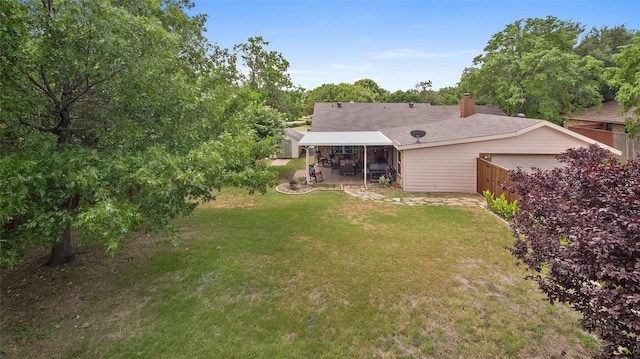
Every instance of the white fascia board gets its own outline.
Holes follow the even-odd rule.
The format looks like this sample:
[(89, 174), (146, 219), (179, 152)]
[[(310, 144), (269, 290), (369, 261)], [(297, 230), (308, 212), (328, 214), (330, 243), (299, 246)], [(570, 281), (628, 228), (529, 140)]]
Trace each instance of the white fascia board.
[(408, 145), (401, 146), (397, 146), (398, 149), (405, 150), (421, 148), (434, 147), (461, 144), (465, 143), (485, 141), (494, 140), (517, 136), (516, 132), (480, 137), (473, 137), (443, 141), (423, 143), (416, 143)]
[(298, 142), (299, 146), (342, 146), (346, 145), (361, 146), (389, 146), (393, 144), (392, 141), (379, 131), (348, 131), (344, 132), (307, 132), (303, 138)]

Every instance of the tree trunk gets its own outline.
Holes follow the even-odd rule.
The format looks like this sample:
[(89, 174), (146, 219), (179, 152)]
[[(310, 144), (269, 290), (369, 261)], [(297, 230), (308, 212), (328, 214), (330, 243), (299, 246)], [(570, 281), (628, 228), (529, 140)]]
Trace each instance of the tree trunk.
[(71, 224), (72, 223), (68, 222), (63, 233), (60, 242), (56, 243), (53, 247), (49, 258), (47, 262), (47, 266), (52, 267), (72, 262), (75, 258), (75, 254), (71, 242)]
[[(74, 253), (71, 241), (71, 221), (67, 221), (65, 228), (62, 234), (60, 241), (53, 246), (50, 256), (47, 262), (48, 266), (52, 267), (72, 262), (75, 258), (75, 253)], [(70, 214), (75, 215), (79, 202), (80, 197), (76, 195), (73, 196), (67, 201), (66, 206)]]

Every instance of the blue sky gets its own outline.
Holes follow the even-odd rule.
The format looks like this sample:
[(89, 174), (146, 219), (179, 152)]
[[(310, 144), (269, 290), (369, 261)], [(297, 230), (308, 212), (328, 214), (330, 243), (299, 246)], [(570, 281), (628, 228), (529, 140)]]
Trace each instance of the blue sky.
[(589, 30), (593, 27), (624, 25), (630, 29), (640, 30), (640, 0), (605, 0), (469, 1), (458, 0), (442, 1), (431, 0), (397, 1), (247, 1), (193, 0), (196, 5), (192, 12), (208, 14), (207, 35), (212, 42), (224, 48), (246, 42), (249, 37), (261, 36), (270, 43), (266, 50), (280, 52), (290, 64), (289, 72), (294, 84), (309, 90), (326, 83), (352, 83), (360, 79), (369, 78), (385, 89), (391, 91), (412, 89), (418, 81), (432, 80), (434, 89), (456, 85), (465, 67), (471, 66), (473, 57), (481, 53), (492, 35), (504, 29), (506, 25), (523, 18), (543, 18), (550, 15), (563, 20), (579, 22)]

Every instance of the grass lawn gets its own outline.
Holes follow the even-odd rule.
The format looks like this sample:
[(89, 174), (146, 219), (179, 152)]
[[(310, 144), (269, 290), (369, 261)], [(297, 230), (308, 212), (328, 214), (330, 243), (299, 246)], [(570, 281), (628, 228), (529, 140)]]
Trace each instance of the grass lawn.
[[(282, 166), (276, 166), (270, 167), (277, 172), (280, 183), (288, 182), (292, 179), (294, 175), (297, 170), (304, 169), (306, 165), (306, 158), (302, 157), (304, 158), (291, 159), (286, 165)], [(310, 158), (311, 163), (315, 162), (312, 155)]]
[(23, 266), (2, 275), (2, 358), (22, 358), (520, 358), (587, 357), (598, 342), (577, 327), (578, 316), (562, 305), (550, 306), (532, 282), (523, 281), (524, 269), (514, 266), (514, 259), (503, 247), (511, 243), (510, 230), (494, 216), (481, 208), (415, 207), (360, 201), (341, 192), (319, 192), (291, 197), (270, 191), (267, 195), (248, 196), (236, 189), (224, 190), (216, 201), (201, 206), (192, 217), (175, 221), (185, 238), (178, 247), (145, 235), (134, 239), (113, 259), (104, 254), (104, 248), (83, 248), (75, 264), (53, 269), (39, 266), (47, 252), (32, 253)]

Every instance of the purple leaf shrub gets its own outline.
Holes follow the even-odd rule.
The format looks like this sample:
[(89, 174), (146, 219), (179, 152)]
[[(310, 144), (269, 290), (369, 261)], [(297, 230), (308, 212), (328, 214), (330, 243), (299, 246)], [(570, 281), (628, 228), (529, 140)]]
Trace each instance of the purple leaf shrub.
[(558, 158), (565, 165), (550, 171), (537, 170), (528, 174), (520, 169), (509, 172), (515, 184), (508, 188), (520, 195), (519, 210), (511, 226), (516, 239), (509, 251), (534, 273), (526, 278), (536, 281), (551, 303), (558, 302), (566, 303), (582, 314), (582, 323), (587, 330), (598, 334), (604, 343), (601, 355), (605, 357), (640, 357), (640, 160), (633, 160), (623, 165), (605, 150), (595, 145), (585, 148), (569, 149)]

